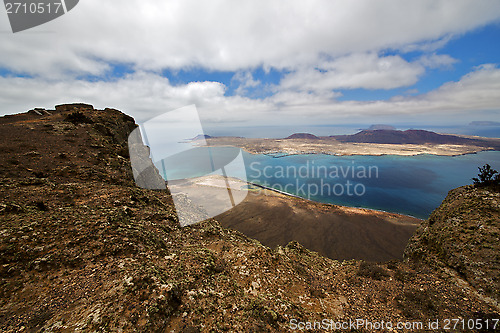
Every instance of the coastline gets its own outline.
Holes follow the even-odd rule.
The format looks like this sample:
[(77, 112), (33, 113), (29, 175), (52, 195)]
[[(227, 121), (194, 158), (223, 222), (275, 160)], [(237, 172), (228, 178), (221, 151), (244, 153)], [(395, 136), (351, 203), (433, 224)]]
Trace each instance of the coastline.
[(247, 184), (261, 188), (265, 190), (271, 191), (285, 196), (299, 199), (304, 200), (318, 204), (323, 205), (329, 206), (342, 209), (342, 210), (347, 209), (352, 210), (372, 212), (383, 214), (395, 214), (393, 215), (403, 216), (422, 221), (425, 221), (426, 219), (419, 218), (414, 216), (397, 212), (391, 212), (378, 209), (363, 207), (357, 207), (325, 203), (306, 198), (286, 192), (278, 190), (273, 188), (250, 182), (246, 181)]
[(272, 156), (276, 153), (255, 152), (249, 151), (243, 148), (240, 148), (244, 151), (253, 155), (257, 155), (261, 154), (275, 158), (279, 158), (291, 156), (306, 155), (316, 155), (339, 156), (425, 156), (423, 155), (440, 156), (455, 157), (469, 155), (473, 155), (481, 152), (488, 151), (500, 151), (500, 150), (490, 149), (484, 149), (476, 151), (466, 152), (458, 154), (438, 154), (426, 153), (404, 154), (388, 154), (384, 153), (376, 154), (358, 154), (358, 153), (340, 154), (334, 153), (316, 152), (290, 153), (278, 152), (275, 154), (283, 154), (279, 156)]
[[(232, 177), (228, 177), (233, 184), (238, 184), (241, 186), (253, 186), (271, 192), (272, 195), (279, 196), (283, 196), (287, 198), (292, 198), (311, 203), (328, 207), (332, 207), (340, 210), (344, 212), (349, 212), (359, 214), (363, 214), (406, 217), (417, 220), (421, 222), (425, 220), (421, 218), (410, 215), (397, 212), (391, 212), (372, 208), (362, 207), (355, 207), (321, 202), (306, 198), (290, 193), (255, 183)], [(223, 180), (222, 182), (220, 176), (216, 176), (213, 175), (209, 176), (203, 176), (190, 180), (198, 186), (203, 186), (219, 188), (225, 188), (226, 184)], [(250, 189), (248, 195), (251, 195)], [(232, 188), (233, 192), (236, 189)], [(263, 195), (269, 195), (268, 193)]]
[[(206, 140), (206, 145), (214, 147), (234, 147), (239, 148), (250, 154), (260, 154), (278, 158), (296, 155), (318, 154), (336, 156), (413, 156), (424, 155), (447, 156), (453, 157), (474, 154), (484, 151), (499, 151), (498, 147), (493, 147), (469, 145), (447, 144), (387, 144), (365, 143), (344, 143), (330, 140), (274, 139), (251, 139), (227, 137), (215, 137)], [(199, 145), (195, 140), (192, 144)]]

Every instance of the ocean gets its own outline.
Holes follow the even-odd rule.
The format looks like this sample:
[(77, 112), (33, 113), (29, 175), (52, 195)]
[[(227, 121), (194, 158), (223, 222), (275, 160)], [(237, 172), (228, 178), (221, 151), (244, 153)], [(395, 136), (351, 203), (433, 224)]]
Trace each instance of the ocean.
[(320, 202), (355, 207), (362, 207), (409, 215), (425, 219), (438, 207), (451, 189), (472, 183), (472, 177), (477, 177), (478, 167), (488, 163), (496, 170), (500, 170), (500, 151), (486, 151), (473, 154), (452, 157), (431, 155), (401, 156), (390, 155), (382, 156), (334, 156), (318, 154), (314, 155), (295, 155), (276, 158), (271, 156), (244, 153), (248, 181), (271, 187), (312, 200)]
[[(452, 157), (429, 155), (405, 156), (388, 155), (382, 156), (338, 156), (318, 154), (292, 155), (279, 157), (261, 154), (252, 154), (241, 151), (244, 163), (233, 163), (226, 166), (225, 171), (228, 175), (305, 198), (319, 202), (346, 206), (367, 208), (403, 214), (425, 219), (438, 207), (451, 189), (472, 183), (472, 177), (477, 177), (478, 167), (488, 163), (496, 170), (500, 170), (500, 151), (488, 151)], [(197, 167), (196, 158), (203, 159), (205, 148), (197, 148), (183, 164), (177, 159), (168, 169), (168, 175), (162, 172), (165, 179), (179, 179), (206, 175), (210, 170), (210, 166)], [(210, 147), (210, 158), (220, 166), (228, 163), (240, 153), (240, 149), (228, 147)], [(162, 164), (156, 163), (160, 170)]]

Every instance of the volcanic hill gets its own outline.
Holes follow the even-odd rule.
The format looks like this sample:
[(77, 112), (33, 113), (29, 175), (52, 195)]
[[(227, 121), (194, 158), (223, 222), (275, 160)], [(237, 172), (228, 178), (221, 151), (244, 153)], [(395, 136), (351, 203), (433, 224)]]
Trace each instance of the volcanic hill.
[(391, 144), (443, 144), (466, 145), (472, 145), (488, 147), (493, 147), (496, 149), (500, 149), (500, 144), (497, 140), (487, 139), (468, 138), (449, 134), (439, 134), (434, 132), (423, 130), (408, 130), (402, 131), (398, 130), (379, 129), (375, 130), (364, 130), (355, 134), (349, 135), (342, 135), (330, 136), (341, 142), (366, 143)]
[(316, 140), (320, 138), (312, 134), (308, 133), (295, 133), (284, 139), (305, 139)]

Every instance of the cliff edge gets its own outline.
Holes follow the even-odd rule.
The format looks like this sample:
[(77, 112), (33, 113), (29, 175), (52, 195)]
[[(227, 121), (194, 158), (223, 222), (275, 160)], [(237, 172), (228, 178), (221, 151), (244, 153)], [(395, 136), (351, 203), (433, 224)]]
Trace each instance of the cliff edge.
[[(407, 260), (372, 263), (357, 260), (339, 261), (326, 258), (294, 242), (272, 249), (235, 231), (224, 228), (214, 219), (181, 229), (168, 191), (136, 188), (127, 149), (127, 136), (136, 126), (132, 118), (114, 109), (96, 110), (92, 107), (72, 104), (53, 110), (35, 109), (29, 112), (0, 118), (0, 332), (91, 332), (207, 332), (234, 331), (238, 332), (289, 331), (295, 322), (307, 325), (344, 323), (358, 319), (354, 331), (370, 332), (369, 323), (392, 322), (394, 329), (399, 322), (420, 322), (427, 326), (428, 320), (455, 318), (486, 320), (500, 317), (499, 307), (493, 301), (498, 293), (498, 221), (498, 196), (483, 190), (464, 188), (454, 191), (408, 245)], [(416, 331), (431, 331), (425, 325)]]
[(437, 269), (451, 270), (457, 273), (457, 277), (461, 279), (480, 295), (498, 307), (500, 300), (500, 193), (494, 187), (477, 187), (470, 185), (451, 190), (446, 198), (442, 203), (421, 226), (410, 240), (405, 252), (405, 257), (412, 261), (428, 265)]

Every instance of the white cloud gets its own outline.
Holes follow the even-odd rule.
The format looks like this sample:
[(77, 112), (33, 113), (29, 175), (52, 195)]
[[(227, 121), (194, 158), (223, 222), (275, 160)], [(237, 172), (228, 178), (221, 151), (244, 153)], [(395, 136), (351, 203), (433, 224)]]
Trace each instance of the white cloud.
[[(500, 2), (492, 0), (475, 1), (397, 0), (356, 0), (348, 1), (316, 0), (312, 1), (294, 0), (200, 1), (193, 0), (159, 1), (148, 0), (110, 1), (87, 0), (81, 2), (72, 11), (58, 19), (28, 31), (15, 34), (2, 34), (0, 46), (0, 66), (14, 70), (45, 77), (59, 77), (68, 73), (79, 74), (95, 74), (105, 72), (108, 62), (126, 62), (138, 69), (157, 70), (164, 68), (176, 69), (197, 66), (213, 70), (239, 71), (257, 67), (298, 69), (301, 65), (318, 62), (324, 54), (335, 57), (355, 53), (377, 52), (385, 48), (402, 49), (409, 46), (441, 40), (447, 36), (460, 34), (499, 19)], [(9, 27), (6, 20), (1, 20), (0, 29), (8, 31)]]
[[(94, 104), (97, 108), (116, 107), (142, 121), (156, 114), (195, 103), (205, 121), (236, 124), (313, 124), (367, 121), (372, 118), (405, 116), (423, 120), (440, 117), (449, 121), (451, 113), (454, 121), (473, 116), (473, 112), (499, 112), (500, 70), (492, 65), (481, 66), (456, 82), (451, 82), (430, 93), (401, 96), (385, 101), (360, 102), (335, 100), (341, 95), (336, 89), (390, 89), (414, 85), (428, 68), (448, 68), (458, 61), (448, 55), (438, 54), (437, 50), (454, 37), (498, 20), (500, 16), (500, 1), (373, 0), (287, 0), (206, 1), (186, 0), (158, 1), (151, 0), (107, 1), (85, 0), (67, 14), (38, 28), (15, 34), (5, 33), (0, 36), (0, 68), (32, 75), (33, 78), (0, 77), (0, 114), (16, 113), (38, 106), (50, 108), (59, 103), (80, 101)], [(209, 81), (175, 85), (158, 73), (167, 68), (173, 70), (200, 68), (208, 72), (214, 70), (235, 72), (234, 82), (240, 82), (235, 96), (225, 96), (226, 88), (222, 83)], [(273, 96), (254, 100), (247, 97), (249, 91), (261, 89), (262, 83), (252, 76), (252, 70), (261, 67), (265, 69), (283, 69), (289, 73), (273, 89)], [(135, 72), (113, 81), (88, 81), (77, 78), (92, 75), (105, 77), (113, 63), (127, 63)], [(428, 53), (413, 61), (407, 61), (396, 53), (417, 50)], [(0, 31), (10, 30), (6, 17), (0, 21)], [(397, 55), (384, 55), (389, 48)]]
[(168, 79), (153, 73), (137, 72), (115, 81), (107, 82), (100, 81), (90, 82), (82, 80), (62, 81), (50, 81), (39, 78), (0, 78), (0, 88), (2, 92), (0, 99), (3, 113), (15, 113), (22, 112), (30, 108), (39, 106), (51, 109), (55, 104), (81, 101), (93, 104), (98, 108), (111, 107), (120, 109), (129, 114), (133, 115), (137, 121), (142, 121), (159, 113), (179, 108), (187, 105), (194, 104), (201, 107), (222, 102), (225, 89), (223, 84), (216, 82), (193, 82), (180, 86), (172, 86)]
[(238, 83), (238, 87), (235, 91), (236, 94), (240, 95), (244, 95), (248, 92), (248, 88), (253, 88), (258, 86), (261, 84), (260, 80), (255, 80), (253, 77), (252, 73), (248, 71), (244, 71), (244, 72), (241, 71), (236, 73), (233, 77), (231, 81), (235, 83)]
[(441, 109), (454, 110), (496, 110), (500, 112), (500, 79), (500, 70), (496, 65), (490, 64), (485, 64), (478, 67), (472, 72), (464, 76), (457, 82), (449, 82), (441, 86), (440, 88), (425, 95), (425, 100), (436, 105), (441, 106)]
[(410, 63), (406, 61), (399, 56), (390, 56), (380, 57), (373, 53), (354, 54), (336, 59), (332, 61), (328, 61), (318, 66), (298, 70), (284, 77), (279, 86), (283, 89), (306, 90), (304, 91), (315, 90), (350, 89), (360, 88), (371, 89), (390, 89), (412, 85), (418, 81), (418, 77), (424, 73), (424, 67), (419, 63)]
[(420, 63), (424, 66), (430, 68), (451, 68), (453, 64), (457, 63), (458, 61), (459, 60), (455, 59), (448, 55), (439, 55), (434, 53), (432, 54), (427, 54), (420, 57), (418, 61)]
[(194, 82), (184, 85), (174, 86), (165, 78), (153, 73), (139, 72), (113, 82), (89, 82), (78, 80), (63, 82), (52, 82), (38, 78), (0, 78), (0, 102), (3, 113), (18, 113), (37, 106), (52, 108), (55, 104), (81, 101), (91, 103), (98, 108), (111, 107), (117, 108), (135, 117), (137, 121), (144, 121), (155, 115), (187, 105), (195, 104), (205, 122), (247, 125), (256, 125), (277, 124), (283, 125), (367, 122), (375, 121), (386, 117), (394, 122), (411, 119), (422, 124), (438, 121), (445, 125), (451, 121), (466, 123), (475, 119), (476, 114), (487, 111), (500, 117), (500, 68), (487, 64), (479, 67), (456, 82), (446, 83), (436, 90), (428, 93), (414, 96), (399, 96), (386, 101), (361, 102), (355, 101), (335, 101), (338, 93), (327, 91), (303, 92), (284, 90), (264, 99), (257, 100), (239, 96), (224, 96), (225, 86), (217, 82)]

